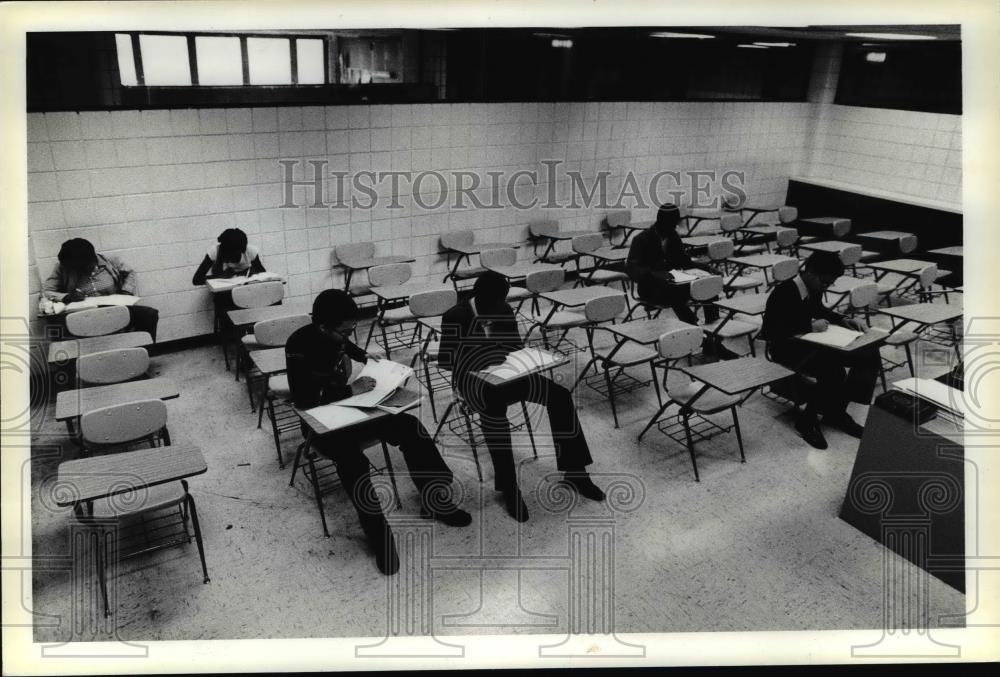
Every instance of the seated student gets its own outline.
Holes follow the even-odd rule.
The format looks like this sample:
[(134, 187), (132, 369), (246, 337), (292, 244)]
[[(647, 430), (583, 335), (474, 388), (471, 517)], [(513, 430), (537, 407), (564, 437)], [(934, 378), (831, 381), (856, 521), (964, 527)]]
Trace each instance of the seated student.
[(508, 354), (523, 347), (513, 310), (505, 301), (509, 288), (508, 280), (494, 271), (487, 271), (476, 279), (473, 299), (460, 302), (445, 313), (442, 319), (439, 364), (453, 372), (453, 386), (458, 389), (471, 407), (478, 412), (495, 473), (495, 489), (503, 492), (507, 512), (520, 522), (528, 520), (528, 512), (518, 488), (511, 446), (510, 426), (506, 413), (509, 405), (523, 400), (543, 404), (547, 407), (557, 459), (557, 468), (565, 473), (565, 482), (587, 498), (597, 501), (604, 500), (604, 494), (592, 481), (585, 468), (593, 461), (569, 391), (544, 376), (536, 374), (501, 385), (492, 385), (478, 376), (477, 372), (491, 365), (503, 363)]
[[(471, 516), (451, 503), (448, 487), (454, 475), (442, 458), (430, 435), (417, 418), (407, 413), (401, 413), (315, 438), (312, 443), (322, 455), (335, 461), (339, 477), (358, 514), (361, 525), (376, 553), (377, 567), (386, 575), (395, 574), (399, 564), (392, 533), (377, 501), (370, 479), (370, 465), (359, 445), (360, 440), (377, 438), (400, 448), (411, 476), (421, 495), (421, 516), (434, 519), (451, 526), (464, 526), (471, 523)], [(293, 402), (297, 408), (309, 408), (343, 399), (372, 389), (375, 381), (365, 376), (348, 385), (343, 360), (345, 355), (358, 362), (375, 359), (348, 339), (356, 324), (359, 312), (354, 300), (341, 290), (324, 290), (313, 300), (312, 323), (295, 331), (286, 342), (287, 376)]]
[(217, 239), (217, 244), (210, 247), (195, 273), (192, 281), (192, 285), (202, 285), (209, 277), (216, 278), (220, 277), (225, 278), (247, 274), (252, 275), (266, 271), (260, 260), (258, 249), (254, 246), (248, 244), (247, 235), (239, 228), (230, 228), (222, 232)]
[[(664, 204), (659, 208), (655, 222), (650, 228), (636, 235), (631, 244), (625, 265), (625, 271), (636, 285), (638, 299), (651, 305), (671, 308), (681, 321), (691, 324), (698, 324), (697, 316), (688, 303), (690, 297), (688, 285), (672, 284), (673, 278), (669, 270), (699, 269), (711, 273), (709, 267), (694, 262), (687, 254), (676, 229), (680, 221), (680, 211), (676, 205)], [(706, 338), (704, 349), (728, 360), (739, 356), (720, 343), (714, 344)], [(704, 307), (706, 324), (718, 319), (718, 309), (713, 305), (708, 305)]]
[(880, 359), (877, 345), (848, 353), (843, 353), (802, 342), (791, 337), (810, 332), (823, 332), (832, 323), (863, 331), (864, 326), (829, 309), (822, 302), (823, 292), (845, 271), (838, 255), (818, 252), (811, 255), (798, 275), (777, 285), (768, 298), (759, 337), (766, 341), (771, 359), (793, 369), (815, 377), (817, 382), (804, 412), (796, 423), (796, 429), (809, 444), (820, 449), (827, 449), (827, 443), (818, 426), (817, 415), (822, 414), (824, 423), (855, 437), (861, 438), (863, 426), (854, 421), (846, 411), (849, 400), (866, 405), (870, 403), (879, 371)]
[[(91, 242), (80, 237), (63, 242), (58, 255), (58, 263), (51, 274), (43, 283), (42, 290), (46, 298), (65, 303), (80, 301), (88, 297), (116, 294), (136, 295), (137, 275), (133, 270), (116, 257), (98, 254)], [(148, 306), (135, 304), (128, 307), (130, 318), (130, 330), (148, 332), (155, 343), (159, 310)]]

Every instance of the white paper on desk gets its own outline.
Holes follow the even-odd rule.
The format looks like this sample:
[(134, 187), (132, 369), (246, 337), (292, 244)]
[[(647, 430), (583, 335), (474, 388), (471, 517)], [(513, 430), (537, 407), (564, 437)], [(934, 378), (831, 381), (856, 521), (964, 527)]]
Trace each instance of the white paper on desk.
[(831, 324), (824, 332), (811, 332), (800, 336), (800, 338), (814, 343), (835, 347), (843, 348), (849, 345), (864, 334), (860, 332), (836, 325)]
[(88, 297), (80, 301), (69, 303), (65, 305), (65, 312), (72, 312), (87, 309), (96, 308), (102, 306), (129, 306), (134, 305), (141, 297), (125, 294), (111, 294), (108, 295)]
[(410, 367), (387, 359), (375, 360), (369, 359), (356, 378), (369, 377), (375, 380), (375, 387), (370, 391), (363, 393), (338, 401), (340, 406), (361, 407), (375, 407), (388, 398), (398, 389), (402, 387), (413, 372)]
[(339, 402), (320, 406), (307, 410), (308, 413), (326, 428), (331, 431), (336, 430), (361, 421), (368, 417), (367, 413), (359, 409), (347, 406), (342, 406)]
[(907, 378), (891, 384), (893, 388), (928, 401), (951, 413), (964, 418), (964, 400), (963, 393), (945, 384), (932, 379), (920, 378)]
[(273, 272), (263, 272), (247, 277), (238, 274), (230, 278), (215, 278), (208, 280), (208, 284), (214, 289), (227, 289), (247, 284), (270, 281), (283, 280), (282, 276)]
[(535, 348), (523, 348), (507, 355), (504, 363), (482, 370), (482, 374), (489, 374), (503, 381), (508, 381), (529, 373), (543, 369), (558, 362), (560, 358), (554, 354)]
[(669, 272), (673, 279), (673, 282), (678, 283), (684, 283), (692, 281), (697, 277), (692, 274), (679, 269), (675, 269), (669, 271)]

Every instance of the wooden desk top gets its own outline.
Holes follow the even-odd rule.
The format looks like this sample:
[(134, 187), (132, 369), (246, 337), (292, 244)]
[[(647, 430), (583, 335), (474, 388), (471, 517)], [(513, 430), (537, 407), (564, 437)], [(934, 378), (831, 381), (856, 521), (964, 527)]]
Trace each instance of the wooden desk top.
[(815, 251), (821, 251), (835, 253), (839, 253), (846, 249), (856, 248), (860, 248), (862, 245), (840, 241), (819, 241), (800, 244), (798, 249), (803, 249)]
[(757, 226), (748, 226), (740, 229), (736, 232), (743, 233), (747, 233), (759, 235), (775, 235), (782, 230), (788, 229), (788, 227), (779, 225), (761, 225)]
[(712, 242), (722, 239), (728, 239), (722, 235), (694, 235), (696, 236), (681, 237), (682, 244), (687, 247), (706, 247)]
[(519, 248), (519, 244), (513, 243), (491, 242), (493, 243), (474, 243), (467, 245), (456, 245), (452, 247), (445, 247), (446, 250), (463, 254), (472, 255), (491, 249), (512, 248)]
[(789, 256), (774, 254), (758, 254), (749, 256), (737, 257), (730, 257), (728, 260), (739, 265), (760, 268), (768, 268), (783, 260), (790, 258)]
[(523, 372), (512, 378), (502, 378), (493, 373), (481, 370), (474, 373), (477, 377), (493, 385), (501, 385), (514, 382), (522, 379), (534, 374), (548, 371), (567, 364), (571, 359), (567, 356), (554, 353), (542, 350), (552, 361), (542, 365), (532, 365), (528, 370)]
[(868, 284), (876, 284), (872, 279), (862, 279), (844, 275), (838, 278), (833, 283), (826, 291), (835, 294), (841, 294), (848, 293), (856, 287)]
[(655, 319), (646, 319), (634, 320), (620, 324), (608, 325), (603, 328), (620, 337), (642, 345), (649, 345), (656, 344), (664, 333), (678, 329), (691, 328), (699, 328), (675, 318), (657, 318)]
[(262, 374), (267, 376), (280, 373), (286, 370), (286, 359), (284, 347), (266, 349), (251, 351), (249, 354), (253, 363)]
[(628, 249), (622, 248), (603, 247), (588, 254), (587, 255), (603, 261), (612, 262), (621, 261), (626, 259), (628, 255)]
[(750, 211), (759, 213), (763, 213), (775, 211), (779, 211), (780, 205), (760, 203), (752, 203), (748, 202), (741, 207), (742, 210)]
[(390, 301), (406, 299), (415, 294), (426, 291), (450, 290), (454, 288), (447, 283), (435, 282), (408, 282), (401, 285), (394, 285), (378, 287), (372, 287), (369, 292), (385, 301)]
[(828, 345), (819, 343), (799, 337), (795, 337), (815, 348), (831, 350), (843, 353), (850, 353), (873, 345), (877, 345), (885, 341), (889, 333), (885, 331), (873, 330), (869, 330), (846, 346), (842, 347)]
[(49, 347), (48, 362), (53, 363), (74, 360), (81, 356), (108, 350), (139, 347), (144, 347), (153, 344), (152, 338), (148, 332), (128, 332), (95, 337), (79, 338), (52, 342)]
[(559, 231), (554, 233), (543, 235), (542, 237), (553, 240), (569, 240), (575, 237), (586, 235), (599, 234), (599, 231), (583, 230), (577, 230), (573, 231)]
[(261, 321), (276, 319), (298, 315), (311, 315), (312, 303), (290, 303), (258, 308), (230, 310), (227, 314), (234, 326), (239, 327), (251, 326)]
[(539, 264), (523, 262), (508, 266), (497, 266), (490, 269), (500, 274), (510, 280), (518, 280), (524, 278), (530, 273), (551, 270), (562, 270), (558, 265), (537, 263)]
[(358, 417), (345, 425), (329, 428), (318, 420), (311, 412), (328, 405), (322, 405), (313, 409), (302, 409), (294, 408), (295, 413), (299, 416), (300, 420), (316, 435), (322, 435), (352, 427), (391, 415), (379, 409), (366, 409), (351, 407), (343, 407), (344, 410), (350, 410)]
[(234, 288), (246, 284), (260, 284), (258, 283), (281, 281), (283, 284), (287, 282), (283, 277), (279, 276), (269, 279), (261, 280), (245, 277), (238, 274), (228, 278), (211, 278), (206, 280), (205, 285), (212, 294), (226, 291), (230, 291)]
[(728, 395), (734, 395), (763, 386), (793, 375), (790, 369), (762, 358), (746, 357), (738, 359), (722, 361), (703, 365), (678, 367), (681, 371), (702, 382)]
[(927, 266), (932, 265), (931, 262), (905, 258), (903, 259), (896, 259), (878, 262), (874, 262), (867, 264), (869, 268), (905, 274), (917, 272)]
[(593, 299), (605, 296), (623, 295), (623, 292), (606, 287), (596, 286), (590, 286), (540, 293), (539, 296), (548, 300), (554, 304), (569, 307), (585, 306), (587, 302)]
[(730, 298), (720, 299), (713, 302), (716, 306), (736, 313), (740, 313), (754, 316), (763, 314), (765, 310), (767, 300), (771, 292), (763, 292), (765, 293), (747, 294), (742, 294), (736, 295)]
[(863, 233), (857, 233), (855, 237), (864, 238), (886, 241), (898, 240), (912, 235), (912, 233), (890, 230), (883, 230), (879, 231), (874, 231)]
[(901, 319), (927, 325), (950, 321), (963, 316), (963, 304), (951, 304), (919, 303), (905, 306), (885, 307), (877, 309), (880, 313)]
[(932, 254), (963, 257), (963, 245), (953, 246), (936, 249), (927, 251)]
[(830, 225), (841, 222), (850, 220), (842, 217), (812, 217), (808, 218), (800, 219), (800, 221), (817, 224)]
[(340, 264), (345, 267), (354, 270), (363, 270), (377, 266), (398, 263), (408, 263), (416, 261), (413, 257), (401, 255), (389, 255), (387, 256), (382, 256), (369, 259), (347, 260), (341, 260)]
[(61, 463), (58, 468), (58, 484), (72, 489), (61, 494), (56, 498), (57, 505), (68, 506), (87, 501), (96, 500), (138, 489), (146, 488), (205, 473), (207, 465), (200, 449), (190, 445), (171, 445), (133, 451), (77, 459)]
[(123, 383), (63, 391), (57, 394), (55, 414), (56, 421), (63, 421), (77, 417), (100, 408), (142, 400), (159, 399), (164, 400), (176, 398), (180, 395), (176, 383), (166, 378), (152, 378)]

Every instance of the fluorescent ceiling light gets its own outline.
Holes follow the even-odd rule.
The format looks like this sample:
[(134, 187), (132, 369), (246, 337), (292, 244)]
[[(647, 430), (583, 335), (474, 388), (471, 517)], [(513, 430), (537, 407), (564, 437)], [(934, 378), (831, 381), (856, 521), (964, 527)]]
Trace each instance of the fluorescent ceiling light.
[(656, 38), (677, 38), (700, 39), (711, 39), (715, 37), (714, 35), (690, 33), (672, 32), (654, 32), (649, 35)]
[(757, 46), (768, 47), (786, 47), (795, 46), (795, 43), (781, 42), (754, 42), (753, 44)]
[(878, 40), (937, 40), (936, 36), (916, 34), (892, 33), (856, 33), (850, 32), (845, 34), (846, 36)]
[(762, 45), (752, 44), (738, 44), (737, 47), (742, 48), (766, 49), (767, 49), (767, 47)]

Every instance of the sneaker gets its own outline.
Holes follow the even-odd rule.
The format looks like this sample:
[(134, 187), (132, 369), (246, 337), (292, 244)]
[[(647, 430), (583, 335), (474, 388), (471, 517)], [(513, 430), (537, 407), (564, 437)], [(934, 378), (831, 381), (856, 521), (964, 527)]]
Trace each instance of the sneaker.
[(601, 501), (605, 500), (605, 495), (603, 491), (593, 483), (588, 473), (584, 472), (566, 472), (564, 481), (575, 489), (577, 493), (584, 497), (594, 501)]
[(448, 526), (461, 527), (467, 526), (471, 523), (472, 519), (470, 514), (454, 505), (450, 505), (437, 510), (431, 510), (424, 506), (421, 507), (420, 516), (425, 519), (433, 519)]
[(824, 450), (828, 448), (827, 442), (816, 424), (814, 420), (800, 420), (796, 422), (795, 427), (803, 439), (812, 446), (817, 449)]
[(864, 431), (864, 427), (856, 422), (848, 413), (844, 412), (834, 416), (823, 416), (823, 423), (829, 426), (839, 430), (853, 437), (860, 439)]
[(514, 488), (504, 492), (504, 499), (507, 512), (519, 522), (526, 522), (528, 519), (528, 511), (518, 488)]

